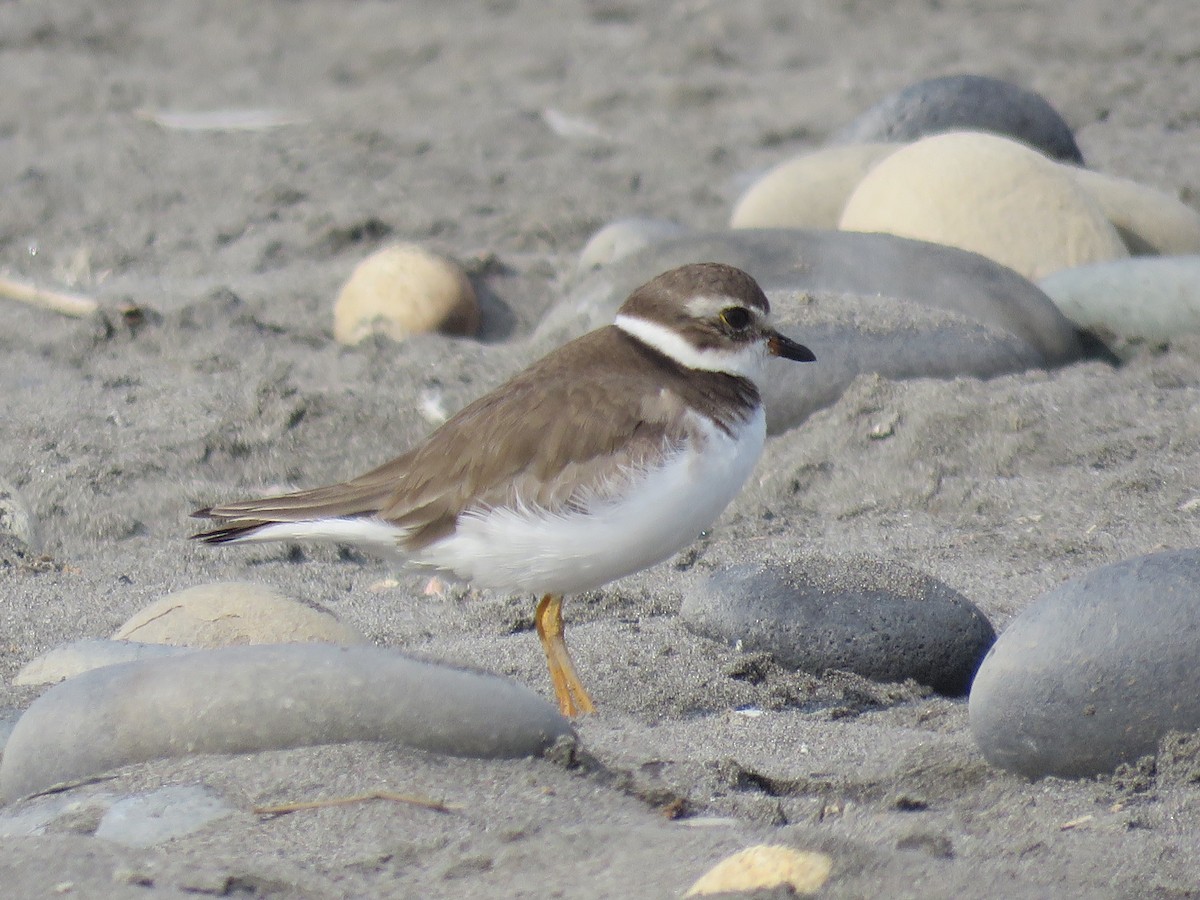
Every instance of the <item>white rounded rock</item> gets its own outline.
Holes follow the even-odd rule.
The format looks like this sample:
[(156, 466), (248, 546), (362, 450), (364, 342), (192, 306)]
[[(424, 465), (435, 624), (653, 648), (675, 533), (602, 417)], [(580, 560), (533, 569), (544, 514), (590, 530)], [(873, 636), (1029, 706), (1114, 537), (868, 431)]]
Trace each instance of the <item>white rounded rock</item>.
[(1132, 255), (1183, 255), (1200, 253), (1200, 214), (1172, 195), (1130, 180), (1072, 166), (1063, 165), (1062, 169), (1093, 198), (1117, 230)]
[(1200, 332), (1200, 255), (1132, 259), (1062, 270), (1042, 279), (1039, 286), (1065, 315), (1074, 322), (1109, 339), (1167, 341), (1180, 335)]
[(341, 622), (330, 612), (293, 600), (266, 586), (248, 582), (219, 582), (194, 586), (162, 597), (127, 620), (112, 636), (114, 640), (211, 648), (234, 645), (317, 641), (344, 645), (367, 643), (366, 638), (357, 630)]
[(361, 262), (344, 285), (334, 305), (334, 335), (339, 343), (353, 345), (373, 334), (382, 334), (399, 342), (412, 335), (437, 331), (457, 335), (473, 335), (479, 327), (479, 311), (475, 292), (466, 274), (457, 263), (416, 245), (398, 244), (379, 251)]
[(609, 264), (651, 245), (683, 234), (686, 229), (681, 225), (672, 221), (640, 218), (629, 218), (615, 221), (603, 227), (588, 240), (581, 252), (577, 267), (578, 272), (583, 273)]
[(772, 228), (789, 227), (827, 229), (837, 228), (845, 203), (865, 175), (877, 164), (902, 145), (894, 143), (868, 143), (829, 147), (791, 159), (770, 170), (745, 191), (736, 203), (730, 221), (731, 228)]
[(1016, 141), (980, 132), (955, 132), (929, 137), (895, 151), (872, 169), (862, 180), (847, 202), (838, 226), (843, 230), (886, 233), (949, 245), (980, 253), (1034, 280), (1067, 267), (1128, 257), (1125, 245), (1097, 202), (1054, 162)]

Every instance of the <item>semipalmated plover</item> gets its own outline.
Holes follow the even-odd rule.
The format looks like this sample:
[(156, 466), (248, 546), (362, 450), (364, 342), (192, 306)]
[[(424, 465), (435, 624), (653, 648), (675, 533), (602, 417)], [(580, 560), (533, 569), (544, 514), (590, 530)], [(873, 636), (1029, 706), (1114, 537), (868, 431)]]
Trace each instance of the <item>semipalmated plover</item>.
[(613, 325), (598, 329), (554, 351), (439, 426), (419, 447), (347, 483), (199, 509), (193, 516), (214, 520), (216, 527), (193, 537), (211, 543), (313, 540), (359, 545), (422, 567), (445, 571), (485, 588), (541, 594), (535, 618), (559, 705), (565, 715), (592, 712), (593, 704), (578, 678), (563, 637), (562, 596), (594, 588), (661, 562), (686, 546), (714, 521), (740, 489), (759, 458), (765, 440), (765, 418), (758, 388), (769, 356), (813, 362), (812, 352), (771, 327), (767, 297), (749, 274), (726, 265), (703, 262), (670, 270), (635, 290), (622, 305)]

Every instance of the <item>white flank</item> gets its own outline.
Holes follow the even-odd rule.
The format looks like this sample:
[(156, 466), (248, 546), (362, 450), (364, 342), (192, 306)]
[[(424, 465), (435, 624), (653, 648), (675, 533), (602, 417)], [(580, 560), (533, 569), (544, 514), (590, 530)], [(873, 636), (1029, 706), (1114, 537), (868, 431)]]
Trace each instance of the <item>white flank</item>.
[(733, 350), (698, 349), (678, 333), (663, 325), (633, 316), (618, 314), (613, 322), (617, 327), (688, 368), (706, 371), (720, 372), (745, 377), (757, 383), (762, 378), (767, 357), (766, 341), (758, 341), (740, 346)]
[(662, 465), (625, 481), (618, 496), (597, 499), (581, 513), (556, 514), (521, 506), (469, 512), (460, 517), (455, 534), (415, 555), (414, 562), (447, 570), (480, 586), (515, 591), (568, 594), (591, 589), (663, 561), (692, 542), (718, 516), (739, 491), (760, 456), (765, 436), (765, 418), (761, 408), (731, 437), (705, 418), (696, 417), (704, 436), (698, 447), (684, 446), (663, 459)]

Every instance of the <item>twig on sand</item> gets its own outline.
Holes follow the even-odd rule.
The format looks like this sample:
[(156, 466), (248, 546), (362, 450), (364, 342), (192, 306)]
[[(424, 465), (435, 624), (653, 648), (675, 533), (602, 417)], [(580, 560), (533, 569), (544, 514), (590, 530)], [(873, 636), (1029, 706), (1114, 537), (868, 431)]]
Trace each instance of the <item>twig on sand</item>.
[(463, 805), (446, 803), (432, 799), (380, 790), (361, 794), (310, 801), (301, 801), (269, 806), (256, 807), (251, 811), (255, 814), (277, 816), (299, 811), (348, 805), (378, 800), (384, 800), (416, 806), (439, 812), (453, 812), (463, 809)]
[(5, 298), (51, 310), (71, 317), (84, 318), (96, 314), (100, 307), (97, 301), (88, 297), (39, 288), (0, 276), (0, 296)]

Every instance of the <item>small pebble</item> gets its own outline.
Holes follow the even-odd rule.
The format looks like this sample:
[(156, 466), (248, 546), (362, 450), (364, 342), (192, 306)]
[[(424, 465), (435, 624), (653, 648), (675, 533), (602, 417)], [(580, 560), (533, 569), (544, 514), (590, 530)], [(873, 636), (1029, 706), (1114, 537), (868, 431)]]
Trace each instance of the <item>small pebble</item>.
[(1009, 624), (983, 662), (973, 684), (969, 702), (970, 730), (990, 764), (1027, 776), (1091, 777), (1154, 752), (1161, 738), (1171, 731), (1193, 732), (1200, 729), (1200, 692), (1196, 688), (1196, 660), (1200, 658), (1200, 550), (1184, 549), (1137, 557), (1096, 569), (1067, 582), (1034, 601)]
[(1013, 140), (979, 132), (955, 132), (926, 138), (890, 154), (864, 177), (846, 203), (838, 228), (849, 231), (882, 232), (944, 244), (980, 253), (1034, 280), (1066, 267), (1123, 258), (1130, 254), (1098, 203), (1075, 180), (1046, 157)]
[(757, 845), (738, 852), (721, 861), (694, 883), (684, 895), (685, 897), (779, 889), (798, 894), (816, 894), (829, 878), (833, 865), (833, 859), (822, 852), (802, 851), (779, 845)]
[(42, 551), (42, 543), (36, 520), (15, 487), (0, 477), (0, 535), (12, 536), (25, 553), (36, 555)]
[(478, 330), (480, 317), (477, 299), (469, 278), (456, 262), (415, 245), (399, 244), (379, 251), (361, 262), (344, 285), (334, 305), (334, 335), (339, 343), (353, 345), (373, 334), (381, 334), (399, 342), (412, 335), (433, 332), (470, 336)]
[(391, 650), (370, 646), (337, 647), (323, 643), (231, 647), (104, 667), (64, 681), (43, 693), (16, 723), (0, 763), (0, 797), (8, 800), (141, 761), (200, 753), (239, 753), (356, 741), (384, 741), (434, 753), (485, 758), (507, 758), (537, 755), (571, 732), (570, 724), (554, 707), (527, 688), (492, 675), (414, 660)]
[(861, 114), (834, 136), (835, 143), (856, 143), (886, 141), (905, 142), (948, 131), (971, 130), (988, 132), (1013, 138), (1039, 150), (1051, 158), (1082, 166), (1083, 158), (1070, 128), (1048, 101), (1039, 94), (1000, 79), (972, 74), (959, 74), (924, 80), (911, 85), (887, 97)]
[(700, 580), (685, 593), (680, 618), (690, 630), (751, 652), (767, 652), (783, 666), (817, 674), (833, 669), (848, 671), (879, 681), (901, 681), (911, 678), (951, 697), (965, 693), (980, 662), (996, 636), (986, 617), (966, 598), (935, 578), (894, 562), (867, 557), (836, 558), (809, 556), (784, 564), (762, 563), (732, 566)]
[(1200, 255), (1139, 258), (1065, 269), (1044, 278), (1039, 285), (1069, 319), (1107, 338), (1119, 355), (1136, 341), (1166, 342), (1181, 335), (1200, 333)]
[(293, 600), (266, 586), (249, 582), (219, 582), (198, 585), (166, 595), (132, 616), (111, 636), (114, 640), (177, 645), (200, 648), (212, 648), (232, 645), (319, 641), (340, 644), (362, 644), (368, 641), (359, 631), (341, 622), (329, 611)]
[(756, 180), (736, 202), (730, 221), (730, 228), (799, 228), (836, 229), (846, 201), (864, 176), (880, 161), (901, 145), (890, 143), (872, 143), (829, 147), (806, 154), (780, 164)]

